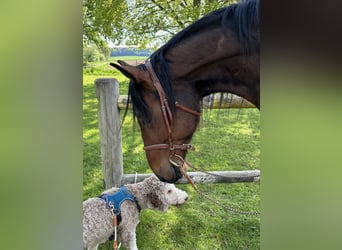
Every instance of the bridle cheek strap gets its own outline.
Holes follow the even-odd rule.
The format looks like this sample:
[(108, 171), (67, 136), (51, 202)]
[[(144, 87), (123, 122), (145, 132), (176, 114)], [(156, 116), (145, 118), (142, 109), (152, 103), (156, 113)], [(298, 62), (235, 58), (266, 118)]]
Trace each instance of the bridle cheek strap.
[[(172, 112), (169, 106), (167, 98), (158, 78), (155, 73), (151, 64), (148, 59), (145, 64), (148, 71), (153, 82), (153, 84), (157, 91), (159, 96), (161, 107), (162, 112), (165, 124), (167, 129), (168, 135), (168, 144), (157, 144), (146, 146), (144, 146), (144, 150), (148, 151), (152, 150), (169, 149), (173, 154), (175, 149), (182, 150), (187, 150), (189, 149), (194, 150), (195, 148), (190, 144), (173, 144), (172, 135), (173, 123), (173, 119)], [(196, 111), (186, 107), (176, 101), (175, 106), (191, 114), (200, 116), (200, 113)]]

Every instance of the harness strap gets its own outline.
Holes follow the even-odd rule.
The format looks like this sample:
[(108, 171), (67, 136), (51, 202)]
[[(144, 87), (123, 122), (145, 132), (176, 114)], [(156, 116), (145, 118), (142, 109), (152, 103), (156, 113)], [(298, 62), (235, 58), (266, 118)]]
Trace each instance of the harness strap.
[[(150, 61), (148, 59), (145, 63), (147, 69), (149, 73), (153, 83), (158, 93), (161, 105), (162, 113), (167, 130), (168, 134), (168, 144), (156, 144), (144, 146), (144, 150), (150, 151), (148, 150), (168, 149), (174, 154), (174, 149), (186, 150), (190, 149), (192, 150), (196, 149), (190, 144), (173, 144), (172, 132), (173, 126), (173, 117), (165, 92), (162, 87), (160, 82), (154, 71)], [(201, 115), (201, 113), (184, 106), (178, 102), (175, 102), (175, 106), (180, 109), (194, 115), (199, 116)]]
[(114, 235), (113, 248), (115, 250), (119, 249), (118, 248), (117, 241), (117, 228), (118, 224), (117, 217), (114, 213), (113, 218)]
[[(150, 150), (165, 149), (169, 149), (169, 144), (152, 144), (154, 145), (144, 146), (144, 150), (148, 151)], [(186, 150), (195, 150), (195, 147), (190, 144), (173, 144), (173, 149)]]
[(125, 186), (122, 186), (117, 192), (113, 194), (103, 194), (100, 196), (98, 197), (105, 201), (107, 206), (114, 214), (118, 216), (121, 212), (120, 209), (121, 205), (125, 200), (129, 200), (135, 203), (136, 204), (139, 211), (139, 213), (141, 209), (136, 199), (133, 194), (131, 194)]
[(199, 116), (201, 115), (201, 113), (191, 109), (181, 104), (177, 101), (175, 103), (176, 107), (177, 107), (185, 111), (194, 115)]
[(153, 84), (155, 87), (158, 93), (160, 100), (161, 107), (163, 116), (167, 130), (168, 134), (169, 148), (171, 150), (175, 149), (174, 148), (172, 140), (172, 136), (173, 118), (172, 113), (167, 100), (166, 95), (163, 89), (159, 80), (154, 71), (150, 62), (151, 61), (147, 61), (146, 64), (147, 69), (151, 77)]

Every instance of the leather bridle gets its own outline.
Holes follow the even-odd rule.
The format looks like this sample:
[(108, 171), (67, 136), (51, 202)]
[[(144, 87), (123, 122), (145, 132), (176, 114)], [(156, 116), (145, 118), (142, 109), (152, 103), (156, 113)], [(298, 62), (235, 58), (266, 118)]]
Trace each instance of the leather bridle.
[[(168, 144), (156, 144), (144, 146), (144, 150), (147, 151), (164, 149), (169, 151), (170, 149), (171, 155), (175, 155), (175, 149), (182, 150), (190, 150), (188, 149), (194, 150), (195, 148), (190, 144), (174, 144), (172, 136), (173, 122), (173, 116), (165, 93), (162, 87), (158, 78), (155, 73), (151, 64), (148, 59), (145, 64), (148, 71), (152, 80), (153, 84), (157, 91), (160, 99), (161, 108), (168, 134)], [(197, 111), (191, 109), (183, 105), (176, 101), (175, 104), (176, 107), (194, 115), (199, 116), (202, 114)]]

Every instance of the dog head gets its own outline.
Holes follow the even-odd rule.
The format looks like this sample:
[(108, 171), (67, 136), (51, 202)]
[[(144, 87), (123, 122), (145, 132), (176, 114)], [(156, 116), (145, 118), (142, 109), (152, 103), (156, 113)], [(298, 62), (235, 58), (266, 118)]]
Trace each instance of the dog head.
[(175, 205), (175, 206), (183, 204), (189, 199), (187, 193), (180, 189), (179, 189), (173, 184), (161, 182), (157, 177), (153, 176), (145, 179), (150, 189), (147, 195), (148, 200), (149, 204), (149, 208), (156, 209), (164, 212), (168, 209), (169, 205)]

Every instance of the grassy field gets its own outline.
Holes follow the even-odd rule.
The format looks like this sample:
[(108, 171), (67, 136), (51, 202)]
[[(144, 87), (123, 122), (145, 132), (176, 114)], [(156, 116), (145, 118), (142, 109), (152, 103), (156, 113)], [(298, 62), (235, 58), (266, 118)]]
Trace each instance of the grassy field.
[[(237, 215), (229, 213), (205, 199), (195, 192), (190, 185), (178, 185), (178, 187), (188, 192), (190, 199), (185, 205), (176, 208), (172, 207), (165, 213), (148, 210), (142, 210), (139, 223), (137, 230), (137, 240), (139, 249), (185, 249), (260, 249), (260, 218)], [(196, 152), (189, 152), (187, 159), (196, 166), (209, 170), (239, 170), (260, 169), (260, 138), (259, 111), (255, 109), (233, 109), (229, 110), (203, 110), (200, 126), (196, 132), (192, 142), (196, 147)], [(103, 190), (100, 147), (97, 117), (97, 100), (95, 95), (94, 80), (100, 77), (113, 77), (118, 79), (120, 83), (120, 94), (127, 94), (128, 80), (117, 71), (108, 66), (108, 61), (92, 68), (84, 70), (83, 87), (83, 141), (84, 145), (83, 182), (83, 199), (100, 194)], [(212, 184), (198, 185), (200, 190), (231, 207), (242, 210), (260, 210), (260, 183), (240, 183), (238, 184)], [(128, 112), (122, 131), (124, 173), (152, 173), (147, 163), (143, 149), (138, 124), (133, 122), (132, 113)], [(113, 249), (110, 242), (101, 246), (100, 249)], [(118, 58), (111, 58), (112, 63)]]

